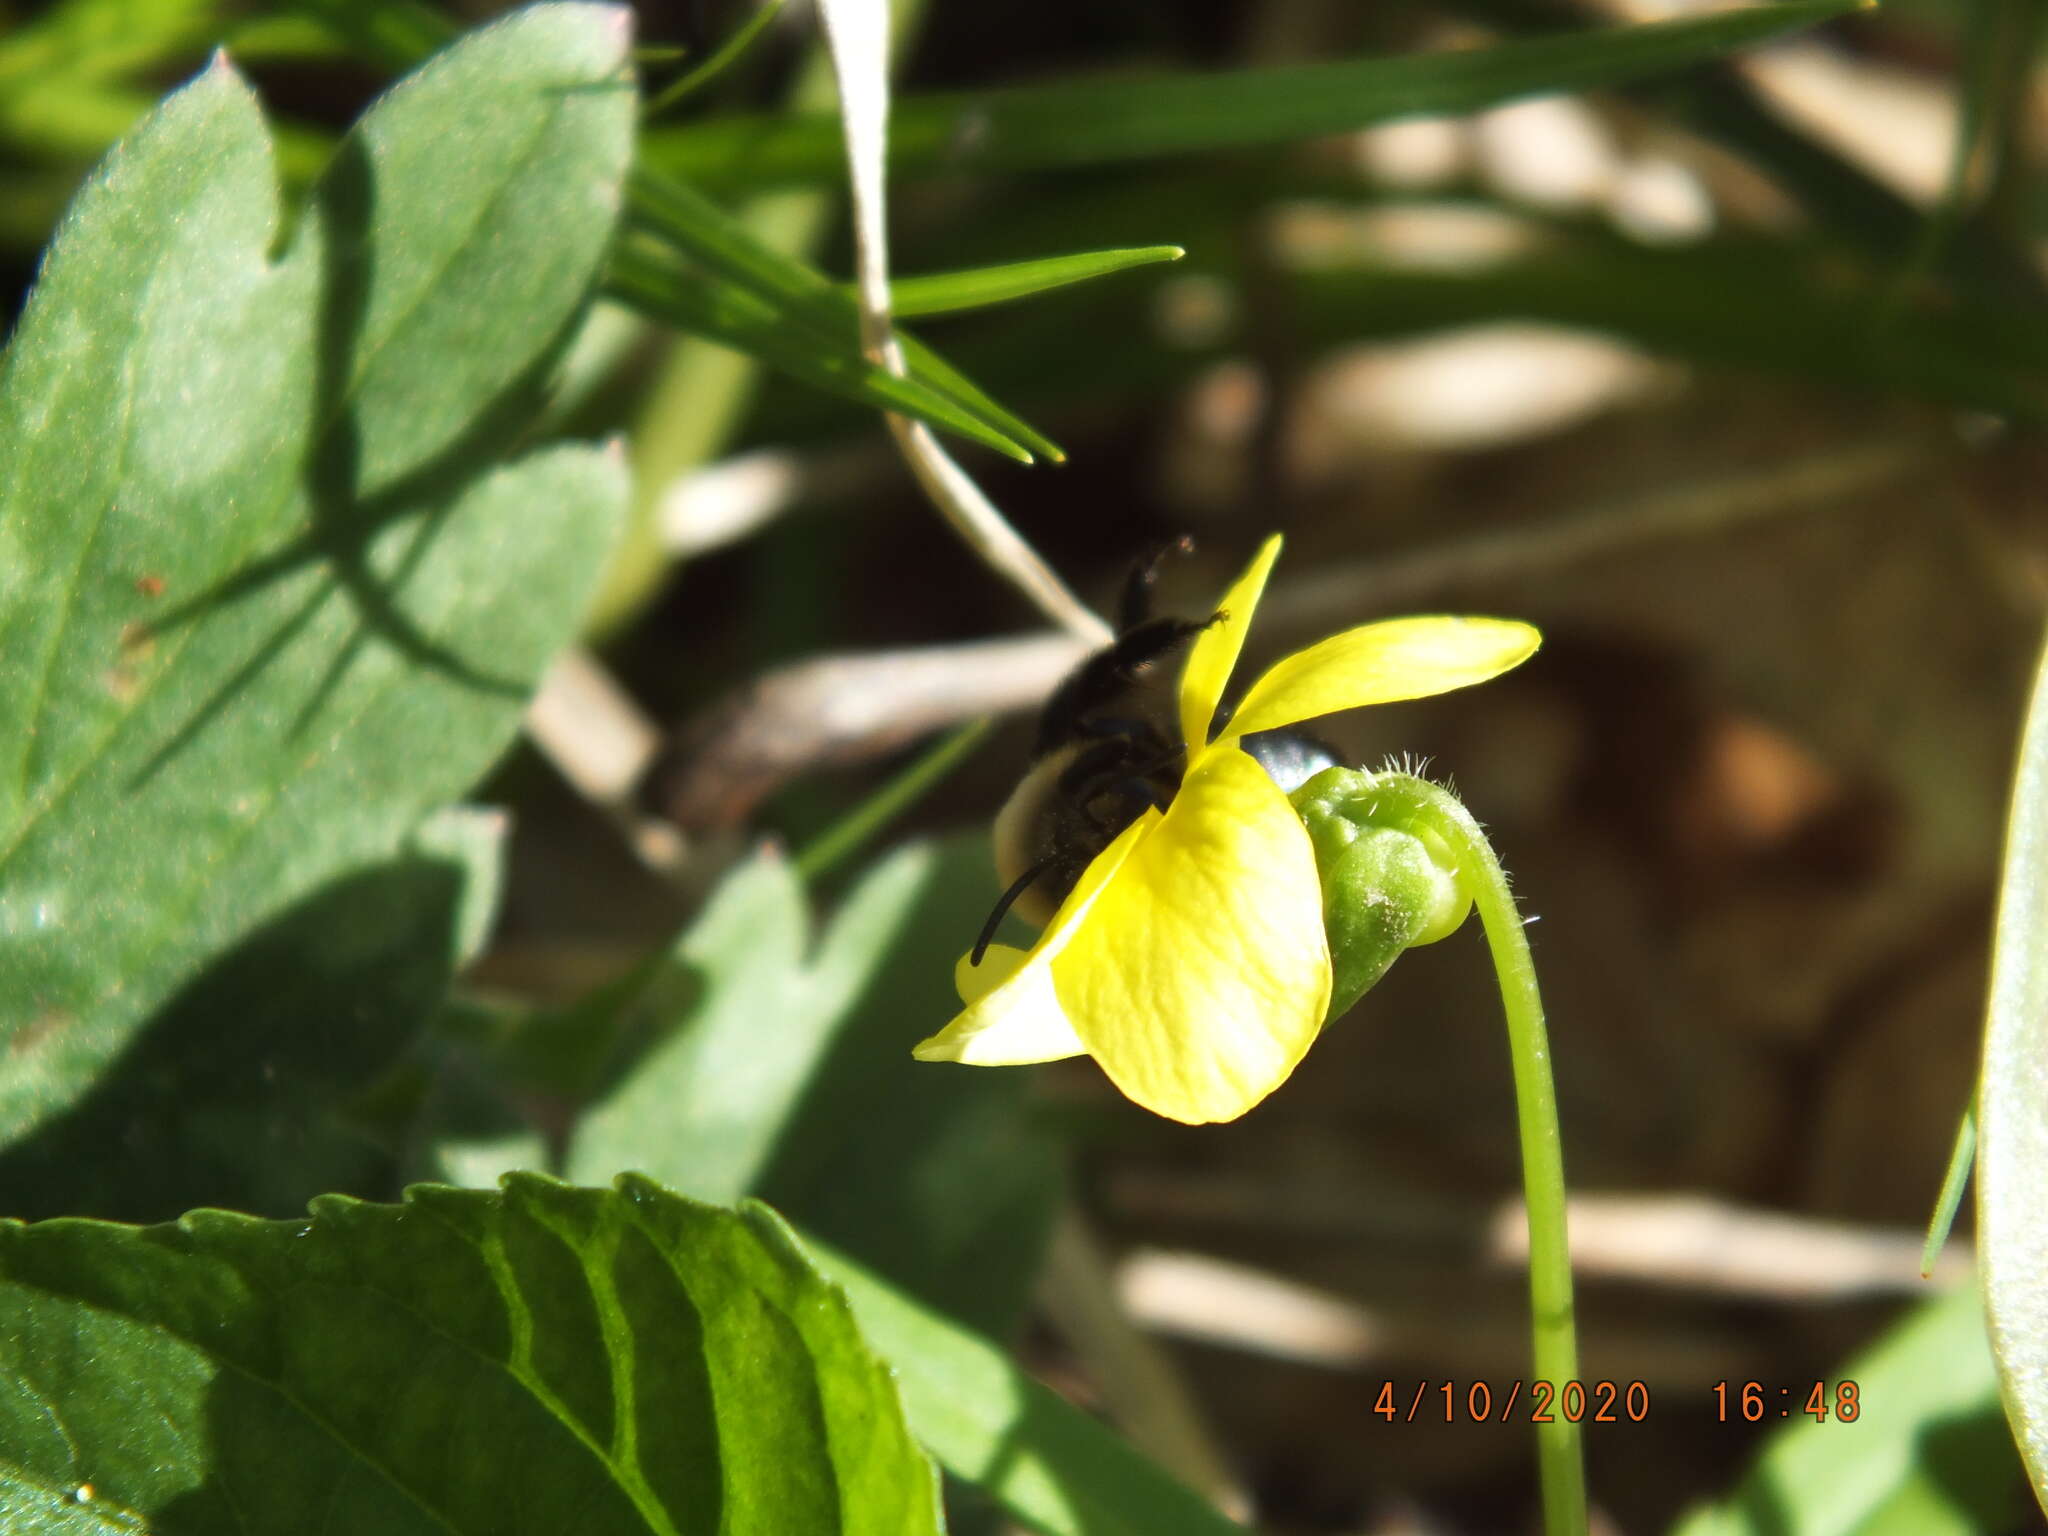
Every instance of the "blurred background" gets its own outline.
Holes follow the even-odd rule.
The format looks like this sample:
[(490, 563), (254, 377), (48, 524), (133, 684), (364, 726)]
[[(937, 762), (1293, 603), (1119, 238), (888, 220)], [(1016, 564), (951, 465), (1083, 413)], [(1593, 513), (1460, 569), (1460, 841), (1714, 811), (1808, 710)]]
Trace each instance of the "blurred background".
[[(1183, 259), (919, 329), (967, 374), (1065, 447), (1060, 466), (961, 453), (1025, 538), (1103, 612), (1134, 557), (1184, 532), (1197, 552), (1163, 571), (1161, 606), (1199, 616), (1269, 529), (1289, 539), (1247, 663), (1376, 616), (1435, 609), (1521, 616), (1548, 636), (1534, 662), (1481, 691), (1329, 721), (1327, 734), (1359, 762), (1425, 757), (1489, 826), (1527, 910), (1550, 1011), (1576, 1223), (1586, 1377), (1647, 1386), (1648, 1418), (1590, 1432), (1591, 1479), (1610, 1529), (1656, 1530), (1733, 1480), (1769, 1426), (1719, 1421), (1715, 1382), (1810, 1386), (1921, 1296), (1919, 1242), (1975, 1072), (2004, 795), (2048, 580), (2040, 160), (2044, 142), (2035, 0), (1898, 0), (1725, 63), (1590, 98), (1538, 98), (1461, 119), (1413, 118), (1314, 142), (1076, 165), (917, 168), (892, 186), (895, 268), (908, 275), (1096, 247), (1178, 244)], [(763, 841), (799, 850), (871, 798), (946, 729), (987, 714), (997, 722), (883, 837), (946, 839), (961, 895), (931, 909), (927, 972), (867, 1002), (876, 1050), (901, 1050), (945, 1021), (945, 958), (970, 944), (995, 887), (976, 841), (1024, 765), (1033, 709), (1078, 654), (949, 535), (901, 469), (872, 413), (607, 305), (578, 348), (558, 427), (624, 436), (640, 476), (641, 521), (590, 629), (586, 676), (551, 683), (552, 721), (481, 793), (516, 818), (499, 930), (469, 980), (478, 997), (559, 1006), (620, 975), (692, 918), (729, 863)], [(1269, 1102), (1240, 1123), (1191, 1131), (1132, 1109), (1086, 1060), (1010, 1073), (1053, 1191), (1017, 1204), (1005, 1273), (958, 1281), (1020, 1294), (989, 1312), (1049, 1380), (1282, 1533), (1513, 1531), (1530, 1517), (1527, 1431), (1375, 1418), (1382, 1383), (1513, 1382), (1526, 1344), (1513, 1113), (1497, 1003), (1475, 931), (1406, 957)], [(286, 178), (302, 180), (389, 73), (306, 14), (164, 0), (0, 6), (0, 271), (13, 311), (67, 196), (132, 117), (227, 39), (279, 123)], [(1429, 51), (1692, 9), (1543, 0), (984, 0), (904, 10), (903, 95)], [(831, 101), (807, 10), (793, 3), (713, 85), (649, 129), (648, 146), (774, 242), (843, 277), (852, 269), (841, 196), (828, 179), (689, 151), (694, 123)], [(730, 0), (639, 4), (643, 43), (706, 52), (746, 19)], [(605, 790), (567, 763), (623, 710), (631, 740)], [(2012, 1468), (1992, 1465), (1985, 1529), (2036, 1529)], [(1938, 1284), (1966, 1268), (1967, 1205)], [(828, 908), (853, 866), (814, 882)]]

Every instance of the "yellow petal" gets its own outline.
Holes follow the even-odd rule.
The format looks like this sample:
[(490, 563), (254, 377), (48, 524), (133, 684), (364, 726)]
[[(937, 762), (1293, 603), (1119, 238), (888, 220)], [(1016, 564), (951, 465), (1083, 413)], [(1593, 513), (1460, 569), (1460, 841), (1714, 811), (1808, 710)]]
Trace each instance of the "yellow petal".
[(1220, 740), (1282, 727), (1341, 710), (1435, 695), (1486, 681), (1520, 664), (1537, 650), (1541, 636), (1535, 628), (1517, 621), (1471, 617), (1425, 616), (1384, 621), (1350, 629), (1282, 659), (1266, 672), (1246, 695)]
[(1192, 754), (1208, 742), (1210, 725), (1239, 656), (1255, 610), (1272, 567), (1280, 551), (1283, 539), (1277, 534), (1268, 538), (1249, 566), (1225, 595), (1219, 608), (1222, 617), (1194, 640), (1180, 683), (1179, 702), (1183, 739)]
[(1049, 962), (1031, 965), (1032, 953), (1007, 946), (991, 945), (979, 967), (969, 965), (966, 955), (956, 964), (956, 981), (964, 996), (972, 989), (985, 988), (946, 1029), (915, 1046), (912, 1054), (921, 1061), (947, 1060), (974, 1065), (1016, 1065), (1063, 1059), (1086, 1051), (1054, 995)]
[(963, 953), (956, 962), (954, 975), (957, 994), (964, 1004), (972, 1004), (1012, 977), (1029, 958), (1030, 951), (1003, 944), (990, 944), (977, 965), (971, 952)]
[(1318, 1034), (1332, 983), (1315, 858), (1307, 833), (1285, 797), (1264, 770), (1239, 750), (1223, 747), (1200, 757), (1157, 829), (1134, 848), (1051, 967), (1059, 1002), (1085, 1045), (1124, 1094), (1157, 1113), (1190, 1123), (1232, 1119), (1246, 1111), (1284, 1080)]
[(1148, 810), (1092, 861), (1030, 952), (1003, 945), (991, 945), (977, 968), (964, 955), (955, 968), (956, 988), (967, 1006), (944, 1030), (914, 1046), (913, 1055), (923, 1061), (947, 1060), (976, 1065), (1015, 1065), (1063, 1059), (1086, 1051), (1055, 994), (1050, 965), (1081, 930), (1100, 893), (1145, 835), (1162, 820), (1159, 811)]

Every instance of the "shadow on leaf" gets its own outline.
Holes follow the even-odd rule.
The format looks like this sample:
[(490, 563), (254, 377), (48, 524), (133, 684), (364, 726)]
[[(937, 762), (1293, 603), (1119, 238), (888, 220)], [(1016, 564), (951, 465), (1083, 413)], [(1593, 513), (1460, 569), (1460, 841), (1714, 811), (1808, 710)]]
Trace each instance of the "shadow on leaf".
[(376, 354), (361, 345), (375, 257), (376, 190), (372, 165), (358, 138), (342, 142), (307, 215), (323, 242), (316, 388), (301, 486), (309, 511), (306, 529), (283, 546), (249, 561), (202, 593), (167, 611), (149, 627), (154, 635), (199, 624), (221, 610), (312, 567), (326, 574), (138, 772), (130, 788), (143, 786), (206, 728), (316, 616), (337, 590), (352, 604), (360, 622), (298, 711), (290, 729), (303, 733), (318, 716), (371, 638), (385, 642), (418, 666), (438, 671), (470, 689), (520, 699), (529, 691), (524, 679), (498, 673), (429, 633), (401, 600), (406, 585), (433, 547), (452, 505), (481, 472), (514, 451), (548, 397), (548, 382), (582, 320), (580, 309), (559, 327), (528, 368), (474, 416), (466, 430), (386, 484), (364, 487), (355, 395)]
[(130, 1221), (165, 1220), (196, 1206), (220, 1206), (268, 1215), (295, 1215), (314, 1194), (388, 1183), (386, 1156), (338, 1114), (340, 1104), (388, 1063), (443, 995), (457, 963), (466, 871), (452, 856), (416, 850), (336, 879), (250, 935), (172, 999), (79, 1105), (0, 1157), (0, 1215), (29, 1219), (75, 1214)]

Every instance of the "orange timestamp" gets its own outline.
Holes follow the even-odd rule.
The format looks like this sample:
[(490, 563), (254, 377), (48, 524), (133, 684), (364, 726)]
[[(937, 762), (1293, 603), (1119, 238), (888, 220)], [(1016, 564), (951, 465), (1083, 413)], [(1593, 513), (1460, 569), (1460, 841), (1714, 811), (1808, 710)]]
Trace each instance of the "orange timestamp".
[(1416, 1383), (1412, 1393), (1391, 1381), (1383, 1381), (1370, 1411), (1388, 1422), (1411, 1422), (1640, 1423), (1650, 1415), (1650, 1393), (1645, 1382), (1515, 1380), (1497, 1386), (1482, 1380), (1432, 1382), (1426, 1379)]
[(1780, 1386), (1752, 1381), (1739, 1382), (1721, 1381), (1713, 1386), (1718, 1421), (1726, 1423), (1733, 1417), (1754, 1423), (1770, 1418), (1789, 1419), (1795, 1412), (1807, 1414), (1817, 1422), (1825, 1422), (1831, 1417), (1839, 1423), (1854, 1423), (1861, 1415), (1860, 1388), (1854, 1379), (1843, 1379), (1832, 1386), (1823, 1379), (1804, 1384)]

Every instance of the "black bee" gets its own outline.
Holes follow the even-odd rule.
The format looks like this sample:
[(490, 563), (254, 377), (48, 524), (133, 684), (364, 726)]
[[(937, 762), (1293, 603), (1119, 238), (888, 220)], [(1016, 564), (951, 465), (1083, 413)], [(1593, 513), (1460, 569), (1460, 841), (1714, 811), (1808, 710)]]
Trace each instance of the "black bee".
[[(971, 956), (978, 965), (1004, 915), (1013, 908), (1028, 921), (1044, 926), (1096, 856), (1149, 807), (1165, 810), (1180, 787), (1186, 760), (1172, 689), (1153, 686), (1163, 665), (1223, 615), (1200, 621), (1150, 614), (1152, 589), (1164, 556), (1193, 548), (1184, 537), (1135, 564), (1121, 592), (1116, 640), (1080, 664), (1051, 694), (1040, 716), (1028, 770), (995, 819), (993, 838), (996, 869), (1007, 887), (982, 929)], [(1333, 749), (1302, 731), (1287, 729), (1246, 736), (1242, 745), (1288, 792), (1339, 760)]]

